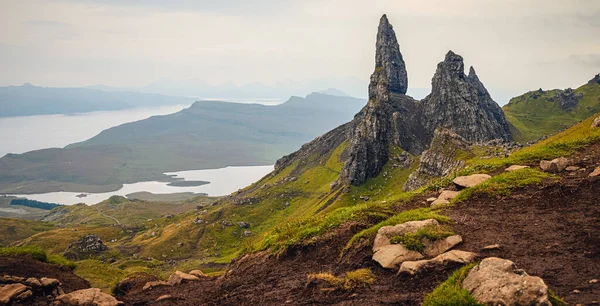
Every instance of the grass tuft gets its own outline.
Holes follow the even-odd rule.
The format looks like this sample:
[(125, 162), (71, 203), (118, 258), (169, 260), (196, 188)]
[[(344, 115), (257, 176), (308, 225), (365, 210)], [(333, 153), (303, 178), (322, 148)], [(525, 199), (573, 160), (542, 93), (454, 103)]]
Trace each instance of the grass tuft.
[(468, 290), (462, 288), (462, 282), (469, 272), (477, 263), (473, 263), (463, 267), (455, 272), (445, 281), (424, 298), (423, 306), (484, 306), (475, 300)]
[(348, 290), (353, 290), (360, 287), (366, 287), (372, 284), (375, 280), (375, 276), (370, 269), (366, 268), (354, 270), (346, 273), (344, 277), (337, 277), (329, 272), (312, 273), (307, 275), (307, 282), (310, 284), (319, 281), (324, 282), (330, 286), (334, 288)]
[(0, 248), (0, 256), (13, 257), (26, 256), (30, 256), (34, 259), (43, 262), (53, 264), (57, 264), (65, 266), (74, 269), (76, 264), (64, 258), (64, 257), (57, 255), (48, 255), (46, 251), (39, 247), (35, 246), (13, 246), (11, 247), (6, 247)]

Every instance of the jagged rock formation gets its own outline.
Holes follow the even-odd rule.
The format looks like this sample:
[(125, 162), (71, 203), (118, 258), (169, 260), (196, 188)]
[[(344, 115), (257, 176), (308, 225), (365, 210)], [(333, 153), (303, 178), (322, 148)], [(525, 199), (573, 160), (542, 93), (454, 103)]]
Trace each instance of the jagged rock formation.
[(419, 167), (409, 177), (403, 187), (403, 191), (411, 191), (427, 184), (431, 179), (445, 176), (459, 169), (464, 166), (464, 158), (471, 155), (469, 148), (470, 143), (460, 136), (452, 131), (447, 129), (436, 129), (430, 148), (421, 155)]
[(588, 82), (589, 85), (600, 84), (600, 73), (596, 75), (594, 75), (596, 76), (589, 81)]
[(442, 127), (451, 129), (467, 140), (473, 142), (483, 142), (494, 139), (499, 139), (507, 141), (511, 139), (509, 127), (501, 108), (494, 102), (471, 66), (468, 77), (464, 73), (464, 64), (461, 56), (449, 51), (446, 55), (444, 61), (438, 64), (436, 72), (432, 80), (432, 93), (421, 101), (422, 112), (421, 116), (425, 130), (432, 135), (436, 128)]
[[(420, 102), (404, 94), (409, 85), (405, 64), (392, 26), (384, 14), (379, 23), (376, 46), (375, 69), (370, 79), (368, 104), (350, 122), (304, 146), (298, 151), (280, 159), (275, 166), (276, 173), (298, 159), (300, 164), (308, 164), (321, 161), (308, 158), (316, 153), (323, 157), (344, 141), (348, 141), (348, 145), (341, 157), (344, 163), (339, 181), (353, 185), (361, 185), (368, 179), (377, 176), (389, 159), (390, 147), (398, 147), (413, 155), (419, 155), (429, 147), (434, 137), (435, 130), (440, 127), (454, 131), (457, 135), (470, 142), (484, 142), (496, 139), (507, 142), (511, 137), (508, 124), (501, 109), (492, 99), (472, 67), (467, 77), (464, 72), (464, 66), (462, 57), (450, 51), (443, 62), (439, 63), (432, 81), (432, 93)], [(300, 165), (297, 169), (307, 168)], [(331, 186), (341, 186), (336, 183)]]
[(71, 260), (76, 260), (84, 258), (90, 255), (98, 254), (109, 249), (106, 245), (105, 246), (99, 236), (92, 234), (89, 235), (87, 235), (80, 240), (76, 241), (70, 243), (67, 249), (63, 254), (64, 257)]

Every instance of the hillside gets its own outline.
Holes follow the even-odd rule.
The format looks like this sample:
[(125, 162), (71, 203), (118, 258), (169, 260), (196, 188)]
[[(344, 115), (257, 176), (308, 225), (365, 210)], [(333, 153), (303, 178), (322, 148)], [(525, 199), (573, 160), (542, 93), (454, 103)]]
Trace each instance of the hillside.
[(536, 91), (532, 91), (511, 99), (509, 103), (502, 108), (511, 126), (511, 131), (515, 141), (524, 142), (536, 140), (544, 136), (553, 134), (589, 117), (594, 114), (600, 111), (600, 74), (597, 75), (587, 83), (574, 90), (570, 89), (562, 90), (557, 89), (545, 91), (540, 89)]
[(125, 91), (108, 92), (85, 88), (56, 88), (35, 86), (28, 83), (21, 86), (14, 86), (0, 87), (0, 117), (25, 116), (55, 114), (70, 114), (97, 111), (119, 110), (137, 107), (183, 104), (189, 104), (194, 102), (194, 98), (167, 96), (155, 94), (140, 93)]
[(63, 190), (97, 192), (116, 190), (124, 183), (154, 180), (170, 180), (162, 173), (193, 169), (209, 169), (230, 166), (265, 165), (272, 164), (281, 156), (297, 149), (300, 145), (329, 130), (351, 119), (365, 102), (359, 99), (314, 93), (305, 98), (293, 97), (285, 103), (275, 106), (207, 101), (196, 102), (190, 107), (174, 114), (153, 117), (111, 128), (86, 141), (70, 145), (63, 149), (56, 148), (33, 151), (22, 154), (8, 154), (0, 159), (0, 193), (31, 193)]
[(198, 198), (179, 205), (197, 205), (192, 209), (162, 216), (160, 209), (172, 209), (167, 205), (154, 206), (147, 215), (141, 215), (146, 203), (115, 197), (97, 206), (56, 207), (45, 219), (60, 226), (15, 242), (21, 247), (39, 247), (56, 256), (62, 254), (75, 262), (74, 273), (129, 305), (251, 305), (307, 305), (318, 304), (363, 305), (391, 304), (436, 306), (445, 305), (595, 305), (600, 292), (597, 268), (600, 264), (600, 207), (596, 202), (600, 178), (600, 113), (527, 147), (510, 142), (512, 135), (505, 117), (471, 67), (466, 75), (462, 57), (449, 51), (432, 76), (432, 93), (419, 102), (406, 95), (408, 76), (393, 28), (384, 14), (378, 29), (374, 70), (369, 88), (369, 101), (351, 121), (337, 127), (278, 160), (272, 173), (244, 189), (217, 200)]

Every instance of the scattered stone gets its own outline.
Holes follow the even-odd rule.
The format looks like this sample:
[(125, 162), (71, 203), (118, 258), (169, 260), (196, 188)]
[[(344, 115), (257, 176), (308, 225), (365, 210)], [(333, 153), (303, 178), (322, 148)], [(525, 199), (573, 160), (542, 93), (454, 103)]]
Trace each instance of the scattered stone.
[(146, 290), (161, 286), (169, 286), (171, 285), (167, 282), (163, 281), (150, 281), (152, 282), (148, 282), (144, 285), (142, 290)]
[(40, 281), (38, 279), (34, 278), (29, 278), (25, 280), (24, 283), (25, 284), (28, 286), (36, 288), (38, 287), (42, 287), (42, 285)]
[(589, 284), (595, 284), (599, 282), (598, 279), (593, 279), (589, 281)]
[(577, 289), (575, 289), (571, 292), (574, 294), (578, 294), (582, 292), (581, 291)]
[(364, 201), (369, 201), (370, 198), (367, 196), (360, 196), (360, 199)]
[(157, 302), (160, 301), (173, 299), (175, 298), (171, 295), (166, 294), (164, 295), (159, 296), (156, 300)]
[(13, 299), (16, 301), (21, 301), (19, 302), (25, 301), (31, 297), (33, 296), (33, 292), (30, 290), (26, 290), (18, 295)]
[(491, 176), (486, 174), (471, 174), (473, 175), (466, 176), (462, 176), (456, 177), (453, 181), (453, 183), (461, 187), (466, 188), (473, 187), (478, 185), (486, 181), (491, 178)]
[(600, 116), (596, 118), (593, 122), (591, 126), (593, 128), (599, 128), (600, 126)]
[(455, 198), (459, 195), (460, 192), (459, 191), (443, 190), (438, 198), (439, 199), (443, 199), (449, 201)]
[(241, 228), (250, 228), (250, 224), (247, 222), (243, 221), (239, 221), (238, 223), (237, 221), (237, 225)]
[(192, 281), (196, 281), (200, 279), (196, 276), (179, 271), (177, 271), (169, 277), (168, 282), (171, 286), (180, 284), (183, 282)]
[(438, 266), (444, 266), (450, 264), (464, 264), (472, 262), (479, 256), (475, 253), (457, 250), (451, 250), (451, 251), (441, 254), (432, 259), (426, 260), (410, 261), (406, 261), (402, 263), (400, 268), (397, 274), (404, 274), (415, 275), (420, 273), (428, 269)]
[(450, 202), (450, 201), (443, 199), (437, 198), (439, 199), (437, 199), (431, 203), (432, 208), (434, 206), (435, 206), (447, 204), (451, 203)]
[(488, 245), (483, 247), (482, 250), (496, 250), (501, 248), (502, 247), (498, 244), (491, 244), (493, 245)]
[(70, 260), (76, 260), (84, 258), (92, 254), (96, 254), (109, 250), (103, 243), (99, 236), (92, 234), (84, 236), (81, 240), (75, 241), (70, 243), (67, 249), (63, 254), (64, 257)]
[(595, 177), (600, 176), (600, 167), (597, 167), (593, 172), (589, 174), (589, 177)]
[(205, 275), (201, 270), (193, 270), (189, 272), (189, 274), (197, 277), (206, 277), (206, 273)]
[(462, 283), (463, 288), (469, 291), (478, 302), (487, 305), (543, 305), (552, 306), (548, 299), (548, 287), (541, 278), (527, 275), (524, 271), (518, 269), (512, 261), (494, 257), (490, 257), (483, 260), (476, 266), (472, 269)]
[(544, 171), (548, 172), (557, 173), (561, 172), (568, 166), (569, 162), (568, 158), (561, 157), (557, 158), (550, 161), (544, 160), (540, 161), (540, 168)]
[(434, 197), (431, 197), (429, 198), (425, 201), (429, 202), (433, 202), (438, 199)]
[(373, 255), (372, 259), (378, 262), (381, 266), (385, 268), (396, 269), (405, 261), (411, 261), (423, 259), (423, 255), (416, 251), (412, 251), (400, 244), (390, 244), (379, 247), (377, 251)]
[(90, 288), (75, 291), (68, 294), (61, 295), (56, 298), (53, 305), (62, 306), (93, 306), (111, 306), (124, 305), (123, 303), (117, 300), (112, 296), (108, 294), (104, 293), (98, 288)]
[(57, 279), (51, 278), (47, 278), (44, 277), (40, 278), (40, 280), (41, 285), (45, 288), (52, 288), (57, 287), (61, 285), (61, 282)]
[(528, 168), (529, 168), (529, 166), (515, 165), (511, 165), (511, 166), (505, 169), (505, 171), (510, 172), (523, 169)]
[(433, 242), (433, 243), (425, 248), (424, 253), (425, 257), (435, 257), (451, 249), (455, 246), (459, 244), (463, 241), (461, 235), (452, 235), (444, 239)]
[(28, 287), (24, 285), (19, 283), (14, 283), (16, 284), (10, 284), (0, 287), (0, 305), (8, 305), (10, 301), (14, 299), (19, 295), (29, 289), (28, 288)]
[(581, 167), (576, 166), (569, 166), (565, 168), (566, 171), (571, 172), (577, 171), (582, 168), (579, 168)]

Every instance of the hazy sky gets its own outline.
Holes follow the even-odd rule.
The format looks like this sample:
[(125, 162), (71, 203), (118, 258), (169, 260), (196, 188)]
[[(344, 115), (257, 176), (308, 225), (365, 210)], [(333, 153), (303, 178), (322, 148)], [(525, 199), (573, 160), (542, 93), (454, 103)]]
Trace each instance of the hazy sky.
[(313, 78), (355, 76), (366, 80), (374, 68), (374, 48), (377, 24), (382, 13), (386, 13), (396, 32), (407, 65), (410, 87), (428, 87), (437, 64), (449, 49), (463, 56), (467, 65), (474, 65), (485, 86), (513, 90), (564, 87), (581, 85), (600, 71), (600, 0), (507, 0), (503, 1), (473, 0), (404, 1), (306, 0), (293, 1), (277, 0), (260, 1), (244, 0), (194, 1), (178, 0), (86, 0), (0, 0), (0, 85), (17, 85), (26, 82), (47, 86), (78, 86), (96, 84), (119, 86), (141, 86), (161, 78), (180, 80), (198, 78), (213, 84), (230, 81), (240, 84), (257, 81), (267, 83), (283, 80), (304, 80)]

